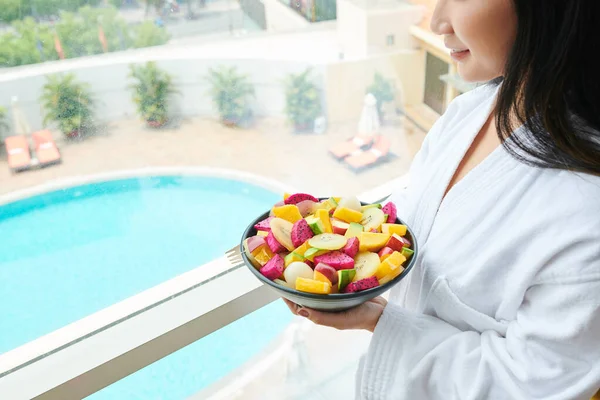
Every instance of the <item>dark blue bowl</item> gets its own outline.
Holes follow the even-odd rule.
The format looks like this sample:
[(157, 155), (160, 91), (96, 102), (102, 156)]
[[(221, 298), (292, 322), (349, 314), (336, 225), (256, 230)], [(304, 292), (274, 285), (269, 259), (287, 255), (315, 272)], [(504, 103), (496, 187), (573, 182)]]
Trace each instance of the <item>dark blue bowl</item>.
[[(298, 291), (294, 289), (282, 286), (270, 280), (260, 273), (253, 265), (247, 257), (243, 248), (243, 244), (244, 240), (257, 234), (257, 230), (254, 227), (257, 223), (267, 218), (270, 213), (270, 209), (250, 223), (244, 232), (240, 244), (240, 248), (243, 259), (246, 265), (249, 269), (259, 280), (273, 289), (282, 297), (302, 306), (316, 310), (329, 311), (343, 311), (357, 306), (384, 293), (405, 278), (412, 268), (418, 255), (418, 245), (414, 233), (407, 224), (398, 218), (395, 223), (407, 225), (407, 234), (404, 236), (411, 241), (414, 253), (404, 266), (404, 271), (398, 276), (386, 284), (359, 292), (351, 293), (337, 293), (324, 295), (320, 294), (315, 294)], [(361, 203), (366, 206), (369, 203)]]

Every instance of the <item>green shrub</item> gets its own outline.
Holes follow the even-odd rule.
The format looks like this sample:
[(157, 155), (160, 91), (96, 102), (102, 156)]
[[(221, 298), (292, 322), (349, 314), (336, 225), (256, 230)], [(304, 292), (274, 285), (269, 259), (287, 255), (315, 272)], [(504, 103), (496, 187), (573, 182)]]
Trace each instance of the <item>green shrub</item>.
[(249, 100), (255, 93), (254, 87), (250, 82), (248, 76), (238, 73), (237, 68), (233, 67), (220, 66), (218, 69), (209, 69), (207, 80), (210, 85), (210, 91), (213, 101), (220, 115), (222, 122), (228, 125), (238, 125), (251, 115)]
[(308, 69), (301, 73), (288, 75), (284, 82), (286, 101), (286, 114), (297, 130), (306, 130), (313, 126), (314, 121), (321, 113), (321, 102), (318, 88), (312, 81), (310, 75), (312, 70)]
[(374, 76), (374, 79), (371, 85), (368, 87), (366, 92), (374, 95), (377, 100), (377, 109), (380, 117), (383, 117), (383, 113), (382, 108), (385, 103), (393, 102), (394, 98), (394, 92), (392, 82), (384, 78), (381, 74), (377, 72)]
[(26, 14), (24, 13), (28, 10), (23, 9), (23, 0), (0, 0), (0, 22), (9, 23), (15, 20), (22, 19)]
[(44, 124), (45, 125), (52, 121), (57, 123), (61, 131), (69, 138), (78, 137), (89, 128), (92, 128), (93, 112), (93, 103), (89, 86), (87, 83), (77, 82), (74, 74), (70, 73), (65, 75), (51, 75), (47, 77), (47, 82), (44, 86), (42, 95), (40, 100), (45, 111)]
[(8, 133), (10, 128), (8, 122), (7, 112), (6, 108), (0, 106), (0, 142), (2, 142), (4, 137), (6, 137), (7, 133)]
[(136, 81), (130, 87), (133, 91), (133, 100), (137, 107), (138, 112), (143, 119), (151, 125), (157, 126), (161, 126), (168, 121), (168, 103), (169, 97), (174, 91), (171, 76), (166, 72), (158, 68), (154, 62), (149, 62), (144, 65), (130, 65), (130, 77)]
[[(120, 15), (117, 9), (113, 7), (96, 8), (85, 6), (78, 9), (77, 13), (62, 11), (60, 21), (56, 23), (55, 28), (63, 49), (66, 58), (72, 58), (103, 53), (104, 49), (99, 39), (99, 26), (101, 26), (107, 41), (108, 52), (113, 51), (166, 44), (169, 39), (169, 35), (165, 29), (157, 26), (148, 21), (137, 26), (132, 29)], [(12, 23), (15, 32), (0, 33), (0, 68), (17, 66), (55, 60), (59, 58), (55, 48), (55, 35), (52, 27), (46, 23), (37, 24), (33, 18), (29, 17)], [(96, 4), (98, 0), (74, 0), (74, 4)], [(51, 9), (51, 4), (58, 4), (58, 0), (52, 0), (46, 6), (46, 12)]]
[(136, 48), (140, 48), (161, 45), (166, 44), (170, 38), (168, 32), (163, 28), (157, 26), (153, 23), (149, 21), (146, 21), (134, 27), (133, 32), (133, 46)]

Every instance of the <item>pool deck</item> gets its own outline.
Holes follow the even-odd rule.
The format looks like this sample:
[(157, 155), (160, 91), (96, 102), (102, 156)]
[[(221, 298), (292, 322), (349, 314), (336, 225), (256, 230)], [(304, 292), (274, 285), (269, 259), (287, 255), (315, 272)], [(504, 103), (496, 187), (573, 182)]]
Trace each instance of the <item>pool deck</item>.
[(0, 195), (62, 179), (129, 169), (156, 167), (208, 167), (233, 169), (269, 178), (317, 195), (354, 195), (368, 190), (400, 176), (407, 172), (411, 160), (425, 136), (402, 116), (382, 128), (382, 133), (391, 139), (394, 156), (392, 160), (360, 173), (356, 174), (328, 154), (328, 149), (333, 145), (354, 136), (356, 129), (356, 121), (330, 126), (328, 132), (322, 135), (308, 134), (293, 134), (282, 118), (258, 119), (250, 129), (232, 129), (223, 126), (215, 120), (196, 118), (182, 120), (177, 126), (158, 130), (147, 129), (136, 119), (116, 121), (109, 124), (101, 134), (79, 141), (65, 141), (58, 132), (54, 132), (62, 157), (62, 164), (11, 174), (8, 168), (4, 148), (0, 154)]

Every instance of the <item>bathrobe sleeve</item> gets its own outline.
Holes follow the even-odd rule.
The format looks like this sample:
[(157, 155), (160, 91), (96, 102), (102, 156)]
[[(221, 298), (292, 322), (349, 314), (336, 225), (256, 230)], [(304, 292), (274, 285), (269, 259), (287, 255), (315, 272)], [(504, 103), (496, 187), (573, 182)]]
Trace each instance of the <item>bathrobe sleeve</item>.
[(589, 399), (600, 386), (600, 236), (597, 231), (566, 246), (568, 250), (549, 258), (542, 270), (549, 271), (572, 271), (573, 273), (547, 274), (529, 287), (514, 320), (509, 321), (505, 336), (493, 331), (479, 331), (461, 330), (444, 320), (433, 316), (416, 313), (391, 303), (387, 306), (376, 327), (368, 353), (362, 364), (357, 384), (358, 399), (427, 399), (432, 400), (471, 399), (554, 400)]

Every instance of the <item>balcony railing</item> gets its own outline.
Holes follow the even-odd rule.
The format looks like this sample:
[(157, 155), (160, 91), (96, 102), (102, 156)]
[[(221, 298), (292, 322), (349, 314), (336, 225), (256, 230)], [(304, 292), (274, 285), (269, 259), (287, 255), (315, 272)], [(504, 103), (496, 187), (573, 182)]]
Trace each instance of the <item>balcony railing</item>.
[[(82, 399), (115, 382), (263, 307), (277, 299), (274, 292), (259, 282), (245, 267), (232, 266), (224, 256), (215, 260), (40, 338), (0, 356), (0, 399)], [(371, 202), (383, 201), (394, 189), (408, 185), (408, 177), (404, 176), (361, 195), (361, 200)], [(213, 398), (232, 398), (233, 386), (217, 392)], [(286, 355), (274, 353), (271, 358)]]

